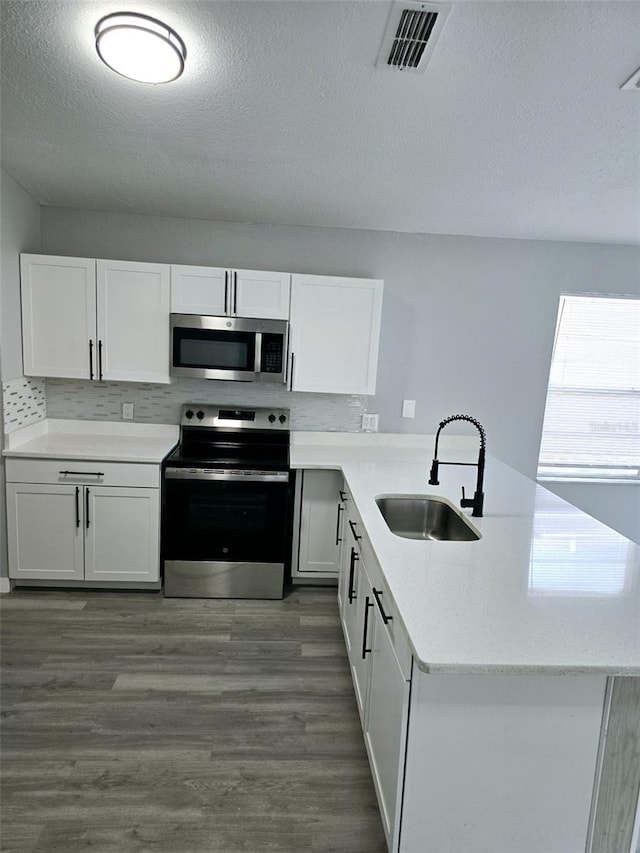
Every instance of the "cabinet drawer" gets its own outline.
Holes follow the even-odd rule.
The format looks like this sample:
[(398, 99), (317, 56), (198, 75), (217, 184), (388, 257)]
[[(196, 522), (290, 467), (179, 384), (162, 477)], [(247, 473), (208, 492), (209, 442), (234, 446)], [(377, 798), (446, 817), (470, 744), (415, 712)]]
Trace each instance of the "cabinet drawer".
[(98, 485), (160, 488), (160, 466), (155, 464), (125, 463), (70, 459), (27, 459), (7, 458), (6, 463), (6, 482), (23, 483), (56, 484), (79, 484), (86, 485), (92, 483)]

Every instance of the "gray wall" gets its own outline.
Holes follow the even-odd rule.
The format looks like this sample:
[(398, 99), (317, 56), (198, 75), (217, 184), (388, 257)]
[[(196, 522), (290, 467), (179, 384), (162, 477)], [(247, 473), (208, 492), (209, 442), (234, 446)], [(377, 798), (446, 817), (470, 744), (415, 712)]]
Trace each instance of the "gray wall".
[[(239, 224), (50, 208), (41, 208), (42, 252), (57, 254), (380, 277), (386, 280), (377, 396), (369, 401), (368, 411), (379, 411), (381, 431), (432, 433), (440, 419), (457, 411), (468, 412), (479, 418), (487, 427), (489, 451), (529, 476), (535, 476), (548, 373), (559, 294), (563, 291), (639, 294), (640, 290), (640, 248), (628, 246), (543, 242)], [(611, 510), (611, 491), (584, 484), (572, 491), (573, 502), (630, 536), (637, 535), (637, 524), (618, 521), (626, 514)], [(401, 419), (401, 403), (406, 398), (417, 400), (416, 419)], [(629, 487), (613, 488), (614, 502), (628, 507)], [(15, 309), (4, 321), (9, 328), (19, 315)]]
[[(0, 168), (0, 380), (4, 381), (22, 376), (20, 316), (19, 253), (23, 251), (39, 251), (40, 237), (40, 213), (38, 204), (5, 172)], [(4, 458), (0, 455), (0, 577), (7, 577), (5, 490), (5, 469)], [(4, 447), (3, 420), (0, 416), (0, 448)], [(2, 409), (2, 390), (0, 381), (0, 412)]]
[[(640, 249), (624, 246), (521, 241), (333, 229), (263, 226), (42, 208), (43, 252), (101, 257), (380, 277), (386, 279), (377, 394), (368, 411), (379, 411), (381, 431), (432, 433), (440, 419), (455, 412), (470, 412), (486, 425), (489, 451), (530, 476), (535, 476), (557, 306), (561, 290), (639, 293)], [(416, 419), (401, 419), (402, 399), (416, 399)]]
[(19, 253), (24, 252), (40, 252), (40, 207), (13, 178), (0, 168), (0, 344), (2, 381), (22, 377), (22, 369)]

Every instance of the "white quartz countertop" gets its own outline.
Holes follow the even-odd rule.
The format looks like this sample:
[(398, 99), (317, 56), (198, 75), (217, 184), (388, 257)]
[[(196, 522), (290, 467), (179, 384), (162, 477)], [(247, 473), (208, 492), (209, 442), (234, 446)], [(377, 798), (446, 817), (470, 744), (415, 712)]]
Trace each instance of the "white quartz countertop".
[(7, 434), (3, 456), (20, 458), (59, 458), (80, 460), (85, 459), (109, 461), (159, 464), (178, 441), (179, 431), (178, 426), (137, 423), (47, 419)]
[[(481, 535), (481, 540), (468, 542), (408, 540), (389, 532), (374, 499), (381, 494), (428, 494), (446, 498), (458, 508), (463, 483), (470, 497), (475, 481), (475, 468), (440, 466), (440, 486), (427, 485), (434, 438), (426, 436), (419, 446), (413, 437), (299, 433), (292, 436), (291, 463), (294, 468), (336, 468), (342, 471), (403, 623), (419, 667), (428, 672), (479, 673), (640, 675), (640, 547), (495, 459), (488, 457), (484, 482), (485, 502), (483, 518), (472, 518), (470, 509), (462, 511)], [(476, 441), (446, 439), (442, 435), (439, 456), (441, 460), (476, 461)]]

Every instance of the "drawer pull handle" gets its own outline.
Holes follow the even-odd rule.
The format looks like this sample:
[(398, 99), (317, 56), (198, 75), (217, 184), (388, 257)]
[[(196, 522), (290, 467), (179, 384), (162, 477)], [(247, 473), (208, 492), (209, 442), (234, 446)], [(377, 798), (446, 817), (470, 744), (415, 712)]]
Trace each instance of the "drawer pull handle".
[(367, 648), (368, 622), (368, 616), (369, 608), (374, 606), (370, 599), (367, 595), (365, 603), (364, 620), (363, 633), (362, 656), (362, 660), (366, 659), (366, 654), (371, 652), (371, 648)]
[(341, 490), (339, 490), (339, 493), (340, 499), (342, 502), (346, 502), (347, 498), (347, 496), (345, 492)]
[(393, 617), (386, 614), (383, 608), (381, 600), (382, 592), (372, 587), (372, 591), (379, 609), (383, 622), (385, 625), (392, 621)]
[(362, 537), (357, 534), (355, 529), (356, 523), (350, 520), (349, 519), (349, 523), (354, 539), (358, 542)]
[(349, 580), (348, 599), (350, 605), (357, 596), (355, 595), (354, 580), (355, 564), (359, 559), (359, 555), (352, 546), (351, 551), (350, 567), (349, 576)]
[(69, 475), (82, 476), (92, 476), (103, 477), (105, 472), (96, 471), (81, 471), (67, 470), (63, 470), (58, 473), (63, 476)]

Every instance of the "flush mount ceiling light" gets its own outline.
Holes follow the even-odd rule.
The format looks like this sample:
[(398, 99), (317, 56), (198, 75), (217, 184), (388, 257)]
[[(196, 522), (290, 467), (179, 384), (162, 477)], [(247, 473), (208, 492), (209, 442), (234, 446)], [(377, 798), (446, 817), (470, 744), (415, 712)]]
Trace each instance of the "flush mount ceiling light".
[(186, 46), (177, 33), (161, 21), (142, 14), (123, 12), (109, 15), (99, 21), (95, 29), (96, 49), (103, 62), (114, 71), (127, 78), (144, 83), (166, 83), (176, 79), (183, 73), (186, 56)]

